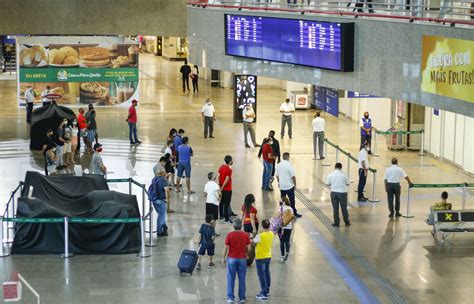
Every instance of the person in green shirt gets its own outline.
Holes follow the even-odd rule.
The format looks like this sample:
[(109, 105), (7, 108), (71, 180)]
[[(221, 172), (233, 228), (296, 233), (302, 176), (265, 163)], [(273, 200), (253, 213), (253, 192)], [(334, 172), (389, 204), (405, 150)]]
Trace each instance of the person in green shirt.
[(256, 245), (256, 264), (257, 272), (260, 283), (261, 289), (260, 293), (256, 297), (257, 299), (262, 300), (268, 300), (270, 293), (270, 285), (271, 281), (270, 270), (270, 265), (272, 254), (271, 249), (274, 235), (272, 231), (269, 230), (270, 226), (270, 222), (268, 219), (264, 219), (262, 222), (263, 231), (256, 236), (253, 241)]

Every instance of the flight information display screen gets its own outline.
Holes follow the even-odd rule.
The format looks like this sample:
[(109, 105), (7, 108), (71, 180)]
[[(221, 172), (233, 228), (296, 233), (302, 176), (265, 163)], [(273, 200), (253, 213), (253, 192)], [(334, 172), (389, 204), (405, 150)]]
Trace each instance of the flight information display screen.
[(340, 71), (353, 71), (354, 45), (354, 23), (338, 23), (291, 19), (225, 14), (226, 34), (226, 54), (229, 55), (287, 63)]

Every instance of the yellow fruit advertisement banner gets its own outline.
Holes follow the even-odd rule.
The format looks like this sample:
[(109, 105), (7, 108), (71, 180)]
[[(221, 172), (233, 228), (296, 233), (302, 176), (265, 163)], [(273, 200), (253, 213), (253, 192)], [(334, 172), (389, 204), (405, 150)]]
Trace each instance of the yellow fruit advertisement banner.
[(422, 74), (421, 91), (441, 95), (474, 103), (474, 66), (473, 62), (474, 48), (474, 41), (448, 38), (440, 36), (430, 36), (424, 35), (422, 43), (422, 57), (421, 70)]

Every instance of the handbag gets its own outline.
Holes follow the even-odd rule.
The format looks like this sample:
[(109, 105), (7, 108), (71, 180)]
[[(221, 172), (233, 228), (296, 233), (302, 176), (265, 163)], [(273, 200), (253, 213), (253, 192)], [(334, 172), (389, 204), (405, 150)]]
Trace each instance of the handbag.
[(282, 226), (284, 227), (286, 226), (293, 221), (295, 217), (292, 212), (288, 210), (282, 214)]

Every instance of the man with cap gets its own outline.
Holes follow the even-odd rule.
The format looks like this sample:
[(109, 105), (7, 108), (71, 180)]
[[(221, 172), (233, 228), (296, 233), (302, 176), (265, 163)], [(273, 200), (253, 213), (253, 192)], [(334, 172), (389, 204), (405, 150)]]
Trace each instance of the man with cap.
[(95, 143), (93, 148), (94, 152), (91, 161), (89, 168), (89, 173), (91, 174), (95, 174), (106, 175), (107, 169), (103, 163), (100, 153), (103, 151), (102, 146), (100, 143)]
[(126, 120), (128, 122), (129, 130), (129, 136), (130, 144), (132, 145), (137, 144), (141, 144), (141, 142), (138, 138), (136, 124), (137, 126), (137, 116), (136, 107), (138, 103), (138, 101), (134, 99), (132, 102), (132, 104), (129, 108), (128, 116)]

